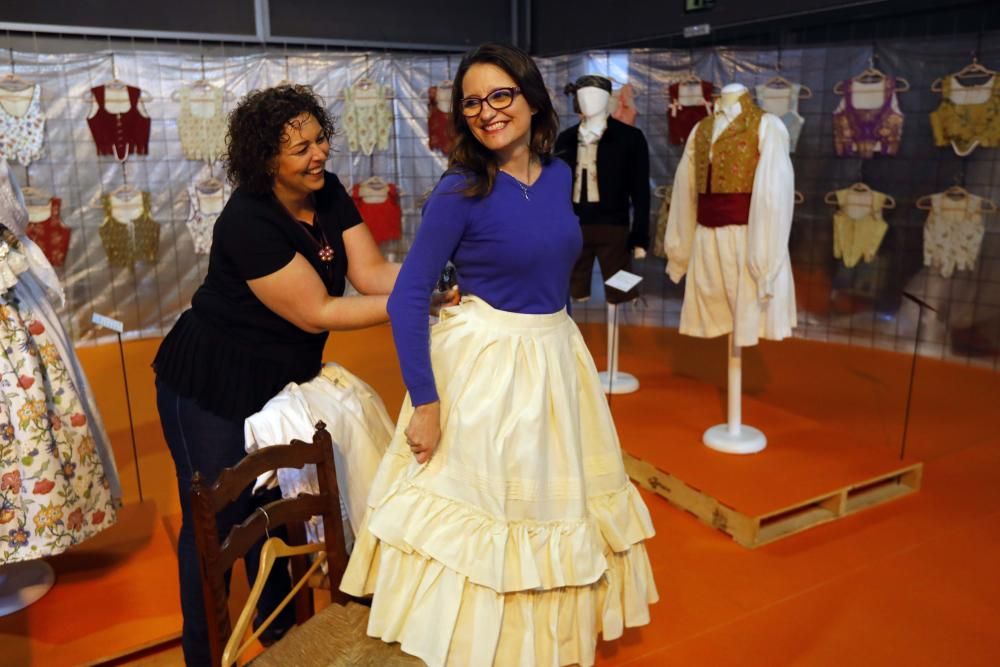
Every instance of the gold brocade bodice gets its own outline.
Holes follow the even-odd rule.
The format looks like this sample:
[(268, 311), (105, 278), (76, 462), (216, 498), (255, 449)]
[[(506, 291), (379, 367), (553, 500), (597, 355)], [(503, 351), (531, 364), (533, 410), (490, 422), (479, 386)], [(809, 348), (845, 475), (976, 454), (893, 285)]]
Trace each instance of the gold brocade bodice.
[[(759, 127), (764, 111), (754, 104), (748, 92), (739, 97), (742, 111), (724, 130), (713, 144), (714, 115), (710, 115), (698, 123), (695, 136), (695, 164), (697, 189), (699, 193), (751, 193), (759, 155)], [(711, 174), (709, 184), (709, 170)]]

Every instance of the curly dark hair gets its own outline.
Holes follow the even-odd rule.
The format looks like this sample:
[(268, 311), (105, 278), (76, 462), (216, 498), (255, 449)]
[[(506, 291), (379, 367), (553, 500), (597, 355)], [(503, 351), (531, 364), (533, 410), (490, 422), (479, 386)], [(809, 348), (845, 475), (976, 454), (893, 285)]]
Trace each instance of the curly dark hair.
[(542, 77), (534, 61), (527, 53), (513, 46), (496, 43), (484, 43), (464, 56), (457, 71), (452, 90), (452, 115), (456, 141), (449, 157), (449, 168), (466, 170), (471, 176), (469, 187), (463, 191), (466, 196), (483, 197), (491, 192), (499, 168), (495, 155), (478, 141), (469, 128), (466, 118), (462, 115), (461, 100), (463, 96), (462, 83), (465, 75), (473, 65), (483, 63), (493, 64), (505, 71), (515, 82), (530, 107), (537, 111), (531, 118), (530, 152), (546, 163), (552, 152), (559, 127), (559, 120)]
[(242, 98), (230, 114), (226, 140), (227, 152), (224, 158), (228, 179), (233, 185), (257, 194), (262, 194), (271, 190), (274, 181), (272, 163), (280, 151), (280, 143), (287, 137), (285, 127), (288, 122), (304, 113), (310, 114), (316, 118), (327, 137), (332, 137), (334, 130), (333, 121), (326, 111), (320, 99), (309, 86), (290, 84), (250, 92)]

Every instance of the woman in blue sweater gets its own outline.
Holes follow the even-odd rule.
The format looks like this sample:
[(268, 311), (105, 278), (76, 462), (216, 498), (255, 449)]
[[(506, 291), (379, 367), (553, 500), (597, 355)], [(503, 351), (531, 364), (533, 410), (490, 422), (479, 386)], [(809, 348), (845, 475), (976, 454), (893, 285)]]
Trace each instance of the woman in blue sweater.
[[(374, 595), (368, 631), (435, 666), (593, 664), (598, 632), (607, 640), (649, 620), (648, 605), (658, 599), (643, 541), (654, 534), (646, 507), (625, 474), (615, 428), (589, 352), (566, 309), (570, 273), (581, 247), (580, 227), (571, 205), (571, 172), (566, 164), (550, 157), (559, 123), (538, 69), (529, 56), (511, 47), (487, 44), (466, 55), (457, 71), (452, 106), (458, 137), (449, 169), (424, 206), (423, 221), (387, 305), (408, 394), (393, 441), (374, 480), (368, 513), (340, 588), (353, 595)], [(448, 260), (454, 262), (465, 297), (460, 304), (442, 311), (440, 321), (428, 332), (425, 313), (438, 276)]]

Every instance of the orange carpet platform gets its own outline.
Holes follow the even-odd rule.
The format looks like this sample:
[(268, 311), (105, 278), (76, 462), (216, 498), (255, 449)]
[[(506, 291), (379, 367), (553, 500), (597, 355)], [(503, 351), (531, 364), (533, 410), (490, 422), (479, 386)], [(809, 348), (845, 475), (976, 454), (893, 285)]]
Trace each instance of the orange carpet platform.
[[(648, 627), (628, 630), (622, 640), (599, 646), (599, 666), (874, 665), (903, 661), (913, 665), (1000, 665), (1000, 576), (1000, 431), (995, 404), (1000, 392), (1000, 373), (920, 358), (917, 365), (905, 465), (924, 463), (920, 492), (749, 550), (657, 494), (643, 490), (658, 534), (647, 545), (661, 596)], [(754, 457), (733, 457), (710, 452), (699, 443), (703, 429), (725, 420), (726, 340), (695, 340), (661, 329), (623, 327), (620, 368), (640, 378), (637, 394), (611, 397), (611, 405), (624, 450), (649, 463), (668, 451), (661, 464), (686, 484), (742, 507), (749, 517), (803, 498), (818, 479), (830, 493), (841, 479), (864, 479), (867, 474), (843, 448), (867, 449), (864, 456), (897, 464), (910, 363), (908, 355), (797, 340), (761, 344), (744, 352), (744, 422), (763, 428), (771, 440), (767, 451)], [(160, 526), (124, 551), (93, 541), (66, 555), (71, 568), (51, 560), (58, 573), (55, 588), (32, 608), (0, 620), (0, 665), (88, 665), (121, 653), (112, 643), (121, 640), (137, 651), (179, 631), (176, 571), (172, 551), (180, 521), (173, 465), (159, 429), (150, 366), (158, 340), (129, 343), (125, 349), (145, 498), (155, 504)], [(117, 345), (79, 350), (113, 441), (128, 507), (138, 502)], [(367, 381), (380, 393), (394, 417), (404, 393), (388, 327), (332, 335), (326, 353)], [(157, 652), (112, 664), (181, 665), (180, 652), (174, 639)], [(581, 327), (600, 368), (604, 365), (604, 325)], [(753, 469), (770, 461), (774, 463), (768, 475)], [(156, 544), (155, 556), (142, 555)]]

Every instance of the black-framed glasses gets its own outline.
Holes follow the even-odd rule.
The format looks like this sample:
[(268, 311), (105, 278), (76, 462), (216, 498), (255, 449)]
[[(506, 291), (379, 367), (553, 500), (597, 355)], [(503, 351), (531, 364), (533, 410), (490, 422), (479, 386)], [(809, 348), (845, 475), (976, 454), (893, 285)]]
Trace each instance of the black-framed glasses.
[(463, 115), (467, 117), (473, 117), (477, 116), (481, 113), (484, 102), (493, 109), (498, 111), (507, 108), (512, 105), (517, 95), (522, 91), (517, 87), (502, 87), (492, 91), (484, 98), (472, 96), (460, 99), (460, 107)]

